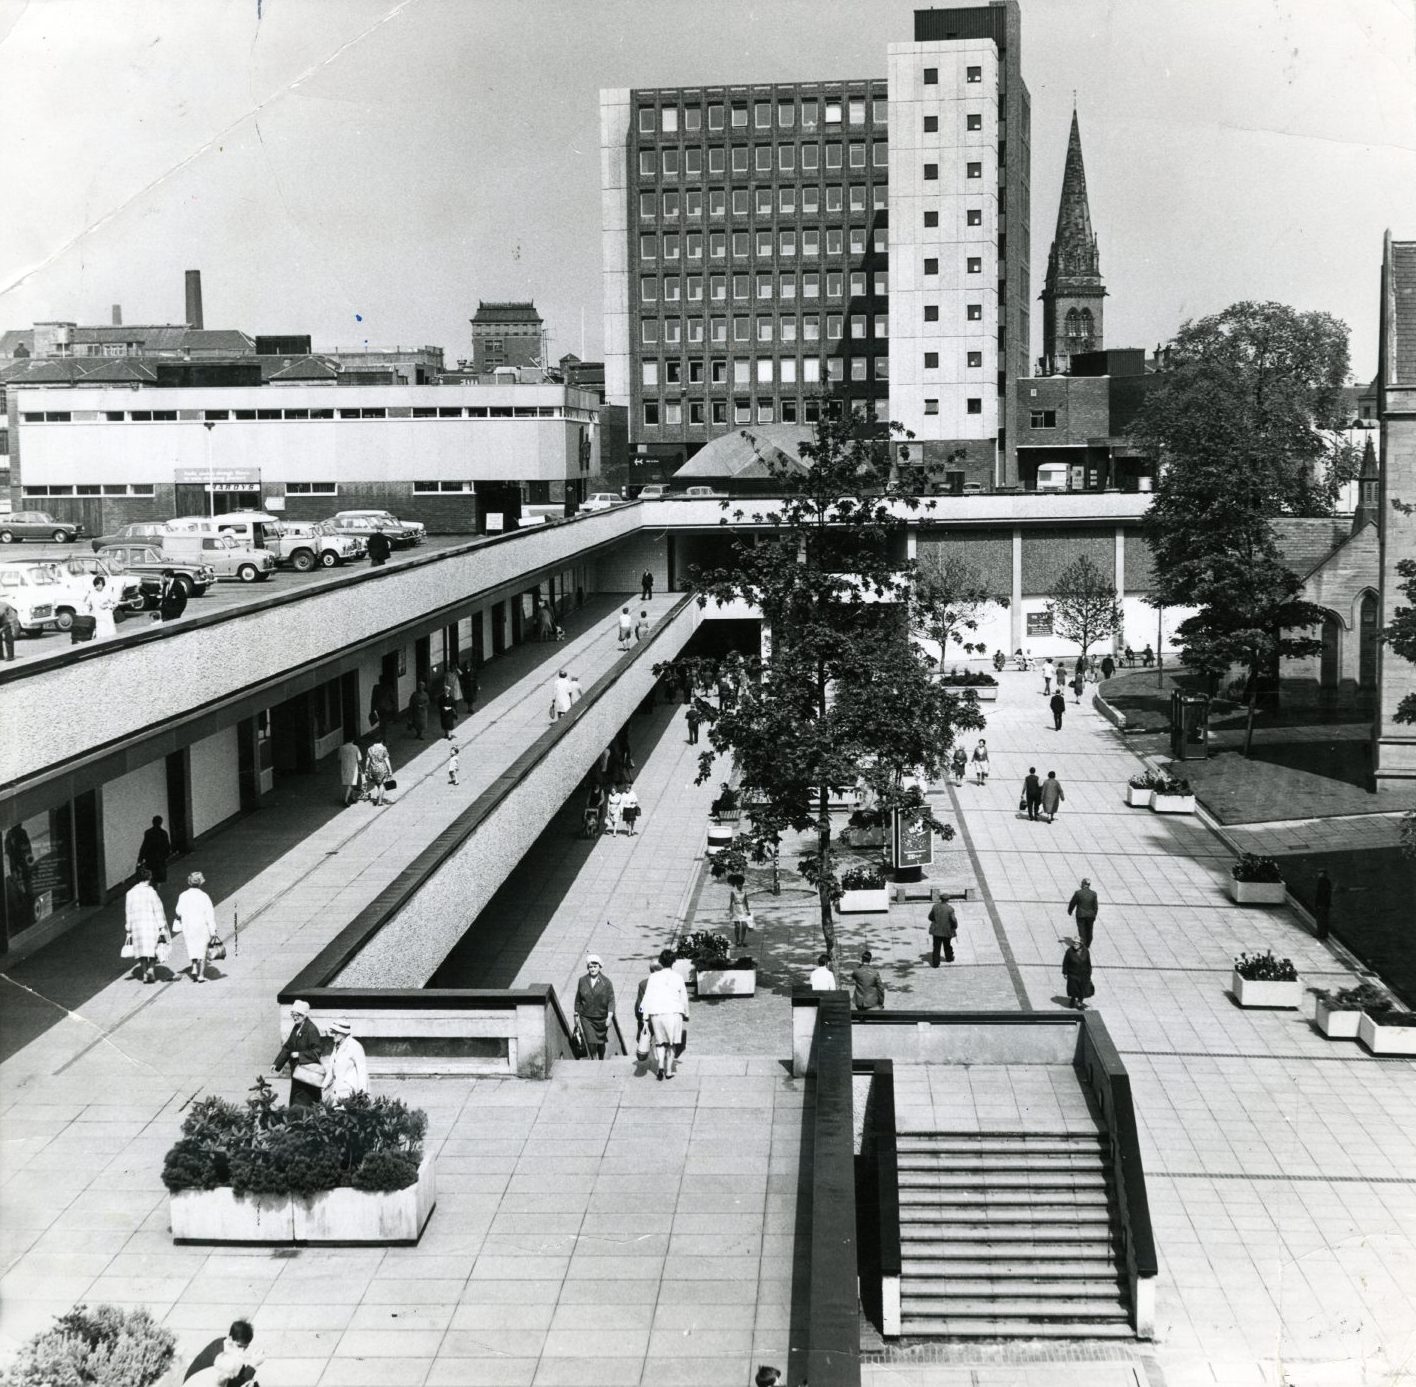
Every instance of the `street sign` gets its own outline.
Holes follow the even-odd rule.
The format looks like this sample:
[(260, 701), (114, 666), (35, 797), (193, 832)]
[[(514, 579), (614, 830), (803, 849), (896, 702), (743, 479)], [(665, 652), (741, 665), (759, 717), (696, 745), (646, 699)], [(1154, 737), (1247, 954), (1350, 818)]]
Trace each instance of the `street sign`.
[(929, 826), (918, 818), (908, 818), (897, 811), (892, 816), (892, 837), (893, 861), (896, 868), (919, 867), (933, 864), (933, 833)]
[(260, 469), (252, 467), (222, 467), (209, 469), (200, 467), (179, 467), (174, 469), (174, 484), (197, 484), (195, 485), (245, 483), (260, 485)]

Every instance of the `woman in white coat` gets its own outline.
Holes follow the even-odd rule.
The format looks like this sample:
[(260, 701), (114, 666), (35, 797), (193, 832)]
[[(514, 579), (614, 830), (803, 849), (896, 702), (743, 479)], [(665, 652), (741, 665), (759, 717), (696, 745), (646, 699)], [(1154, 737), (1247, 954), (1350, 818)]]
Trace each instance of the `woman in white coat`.
[(202, 983), (207, 979), (205, 974), (209, 944), (218, 936), (213, 903), (204, 889), (205, 879), (201, 872), (191, 872), (187, 879), (187, 889), (181, 893), (176, 903), (174, 924), (181, 931), (190, 959), (190, 973), (195, 982)]
[(683, 978), (673, 968), (674, 957), (672, 950), (664, 950), (659, 957), (661, 968), (647, 979), (640, 1008), (650, 1027), (652, 1047), (657, 1057), (657, 1076), (659, 1080), (674, 1077), (675, 1048), (682, 1039), (689, 1009), (687, 989)]
[(116, 622), (114, 614), (117, 596), (108, 590), (105, 577), (101, 574), (94, 576), (90, 590), (84, 595), (83, 604), (86, 613), (95, 618), (94, 640), (101, 641), (116, 637)]
[(328, 1031), (334, 1043), (333, 1051), (324, 1059), (325, 1073), (322, 1097), (326, 1103), (340, 1102), (355, 1093), (368, 1093), (368, 1079), (366, 1057), (362, 1045), (352, 1037), (350, 1022), (339, 1017), (329, 1023)]

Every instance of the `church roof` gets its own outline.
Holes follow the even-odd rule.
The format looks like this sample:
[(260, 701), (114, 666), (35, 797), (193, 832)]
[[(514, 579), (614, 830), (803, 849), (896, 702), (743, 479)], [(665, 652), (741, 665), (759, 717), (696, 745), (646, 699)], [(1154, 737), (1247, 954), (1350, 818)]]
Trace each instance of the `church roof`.
[(1304, 517), (1285, 516), (1276, 518), (1271, 522), (1280, 553), (1285, 563), (1300, 577), (1306, 578), (1351, 537), (1351, 521), (1344, 517)]
[(1101, 281), (1097, 240), (1091, 222), (1078, 118), (1074, 109), (1071, 125), (1055, 234), (1048, 261), (1047, 282), (1049, 288), (1055, 288), (1060, 280), (1099, 287)]

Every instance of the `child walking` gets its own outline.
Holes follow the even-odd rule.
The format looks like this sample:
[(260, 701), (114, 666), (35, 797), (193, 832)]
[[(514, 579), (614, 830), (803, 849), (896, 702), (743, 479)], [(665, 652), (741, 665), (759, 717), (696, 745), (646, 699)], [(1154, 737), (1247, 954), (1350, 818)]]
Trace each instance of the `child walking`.
[(459, 746), (454, 742), (451, 747), (447, 763), (448, 775), (448, 782), (450, 786), (457, 786), (459, 782)]

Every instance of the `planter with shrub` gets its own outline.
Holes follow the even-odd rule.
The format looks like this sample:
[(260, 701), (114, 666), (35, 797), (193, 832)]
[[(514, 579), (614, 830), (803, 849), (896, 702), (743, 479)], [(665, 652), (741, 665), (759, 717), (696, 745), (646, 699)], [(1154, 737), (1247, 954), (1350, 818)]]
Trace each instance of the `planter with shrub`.
[(1297, 1009), (1301, 1003), (1302, 987), (1295, 967), (1290, 959), (1275, 957), (1270, 950), (1263, 954), (1241, 955), (1234, 963), (1232, 978), (1232, 991), (1237, 1003), (1244, 1008)]
[(1358, 1037), (1371, 1053), (1381, 1055), (1416, 1056), (1416, 1013), (1402, 1012), (1391, 1009), (1374, 1012), (1370, 1007), (1364, 1010), (1359, 1020)]
[(1160, 778), (1155, 773), (1148, 770), (1130, 777), (1127, 788), (1126, 802), (1128, 806), (1151, 807), (1155, 787)]
[(884, 817), (880, 809), (857, 809), (851, 813), (847, 826), (839, 835), (843, 845), (855, 848), (883, 847), (885, 839)]
[(937, 675), (936, 682), (947, 688), (971, 691), (981, 701), (997, 701), (999, 691), (998, 680), (994, 675), (981, 671), (962, 671), (956, 668), (946, 674)]
[(1233, 900), (1240, 904), (1284, 904), (1286, 900), (1286, 887), (1278, 864), (1275, 859), (1246, 852), (1231, 867), (1230, 893)]
[(181, 1139), (167, 1152), (162, 1177), (168, 1190), (172, 1234), (177, 1243), (271, 1243), (416, 1244), (436, 1202), (434, 1163), (423, 1147), (427, 1116), (397, 1099), (357, 1095), (338, 1103), (297, 1109), (277, 1106), (270, 1086), (261, 1078), (244, 1108), (213, 1096), (196, 1102), (184, 1120)]
[(1192, 814), (1196, 812), (1196, 798), (1188, 780), (1161, 775), (1156, 778), (1152, 790), (1151, 807), (1154, 812), (1174, 814)]
[(1315, 1025), (1322, 1034), (1330, 1038), (1358, 1038), (1360, 1018), (1365, 1010), (1379, 1017), (1392, 1009), (1393, 1004), (1389, 996), (1380, 988), (1369, 982), (1363, 982), (1356, 986), (1337, 990), (1313, 989), (1316, 1000)]
[(696, 982), (697, 997), (740, 995), (750, 996), (755, 994), (756, 978), (755, 962), (748, 956), (729, 957), (729, 939), (724, 934), (708, 931), (696, 931), (681, 941), (676, 950), (680, 960), (689, 960), (692, 972), (686, 980)]
[(127, 1310), (103, 1303), (92, 1308), (81, 1304), (56, 1319), (53, 1325), (32, 1338), (19, 1349), (3, 1382), (10, 1387), (152, 1387), (165, 1377), (174, 1361), (176, 1342), (173, 1332), (157, 1324), (146, 1309)]
[(841, 893), (837, 905), (839, 913), (878, 913), (889, 912), (889, 894), (882, 867), (871, 865), (852, 869), (843, 873), (840, 879)]

